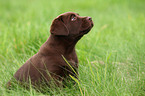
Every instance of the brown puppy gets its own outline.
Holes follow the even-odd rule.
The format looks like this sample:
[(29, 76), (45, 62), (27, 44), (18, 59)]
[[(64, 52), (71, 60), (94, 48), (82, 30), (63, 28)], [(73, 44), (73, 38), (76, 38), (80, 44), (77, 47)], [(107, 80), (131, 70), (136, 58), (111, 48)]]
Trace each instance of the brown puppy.
[[(14, 75), (14, 78), (19, 81), (22, 82), (27, 82), (27, 84), (30, 79), (33, 86), (34, 85), (38, 85), (43, 81), (47, 82), (48, 84), (52, 77), (54, 80), (63, 81), (69, 74), (74, 76), (77, 77), (76, 75), (78, 66), (78, 61), (77, 56), (75, 50), (75, 46), (78, 41), (82, 36), (90, 31), (93, 26), (93, 23), (91, 17), (82, 17), (75, 13), (71, 12), (67, 12), (67, 13), (62, 14), (53, 20), (50, 30), (51, 34), (47, 41), (42, 45), (38, 53), (37, 53), (33, 56), (21, 67), (18, 70)], [(75, 69), (76, 73), (74, 72), (70, 66), (70, 65)], [(68, 65), (64, 59), (65, 58), (69, 63)], [(7, 83), (10, 84), (10, 83), (11, 82)]]

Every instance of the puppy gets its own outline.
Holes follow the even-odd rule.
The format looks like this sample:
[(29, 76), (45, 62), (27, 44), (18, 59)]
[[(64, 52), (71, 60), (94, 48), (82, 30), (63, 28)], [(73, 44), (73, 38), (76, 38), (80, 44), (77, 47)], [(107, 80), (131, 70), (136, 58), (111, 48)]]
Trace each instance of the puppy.
[[(77, 78), (78, 72), (77, 73), (78, 65), (78, 59), (76, 54), (75, 47), (76, 43), (81, 39), (81, 37), (89, 32), (93, 26), (93, 22), (91, 18), (92, 17), (83, 17), (79, 16), (79, 14), (72, 12), (67, 12), (60, 15), (56, 18), (53, 21), (50, 29), (50, 33), (51, 33), (48, 39), (40, 48), (39, 52), (37, 53), (28, 60), (27, 59), (26, 63), (21, 66), (14, 75), (14, 78), (18, 81), (22, 83), (25, 82), (25, 83), (29, 83), (30, 80), (33, 86), (41, 84), (42, 81), (47, 83), (48, 85), (52, 78), (59, 87), (59, 83), (56, 81), (60, 81), (61, 82), (70, 75), (71, 75)], [(10, 82), (8, 82), (8, 86), (10, 86)]]

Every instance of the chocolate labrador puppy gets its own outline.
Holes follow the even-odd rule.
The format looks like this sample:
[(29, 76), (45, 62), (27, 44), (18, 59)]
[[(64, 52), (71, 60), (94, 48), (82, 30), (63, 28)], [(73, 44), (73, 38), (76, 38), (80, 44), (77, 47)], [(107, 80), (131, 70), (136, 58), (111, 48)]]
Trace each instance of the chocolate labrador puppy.
[[(51, 34), (48, 39), (40, 48), (39, 52), (37, 53), (28, 60), (27, 60), (25, 64), (22, 65), (14, 75), (14, 77), (17, 81), (22, 82), (27, 82), (31, 81), (32, 85), (38, 85), (43, 81), (49, 83), (52, 79), (55, 80), (57, 85), (59, 85), (59, 83), (57, 81), (62, 81), (70, 75), (71, 75), (77, 78), (78, 59), (75, 50), (75, 46), (78, 41), (83, 35), (88, 33), (91, 29), (93, 26), (93, 22), (91, 18), (92, 17), (83, 17), (79, 16), (79, 14), (72, 12), (68, 12), (60, 15), (56, 18), (53, 21), (50, 30)], [(8, 85), (10, 85), (10, 82), (8, 82)]]

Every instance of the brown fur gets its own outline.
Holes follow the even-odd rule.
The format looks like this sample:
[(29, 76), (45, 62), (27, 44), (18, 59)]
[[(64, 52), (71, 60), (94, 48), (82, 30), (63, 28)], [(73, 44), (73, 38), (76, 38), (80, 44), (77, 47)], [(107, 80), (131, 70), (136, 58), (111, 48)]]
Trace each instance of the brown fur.
[[(30, 78), (32, 85), (35, 85), (41, 83), (42, 80), (47, 82), (48, 84), (51, 79), (52, 78), (59, 81), (62, 81), (69, 76), (69, 74), (76, 77), (76, 75), (74, 72), (66, 62), (64, 59), (65, 58), (75, 70), (77, 74), (78, 63), (78, 59), (75, 50), (75, 46), (78, 41), (82, 36), (90, 31), (93, 26), (93, 21), (92, 23), (91, 17), (82, 17), (77, 14), (73, 12), (68, 12), (58, 16), (58, 17), (53, 20), (50, 30), (51, 34), (47, 41), (42, 45), (38, 53), (37, 53), (28, 60), (27, 60), (25, 64), (22, 65), (14, 75), (14, 78), (19, 81), (22, 82), (28, 82)], [(10, 82), (8, 82), (8, 87), (10, 84)]]

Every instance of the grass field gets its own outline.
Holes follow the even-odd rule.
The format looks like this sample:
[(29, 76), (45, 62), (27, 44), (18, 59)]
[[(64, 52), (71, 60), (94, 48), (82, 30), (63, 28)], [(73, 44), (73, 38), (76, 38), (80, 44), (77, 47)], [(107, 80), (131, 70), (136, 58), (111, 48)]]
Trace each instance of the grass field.
[[(145, 0), (86, 0), (88, 1), (80, 0), (38, 0), (0, 0), (0, 96), (33, 96), (40, 95), (75, 96), (81, 95), (84, 96), (96, 96), (94, 95), (103, 96), (145, 96), (145, 31)], [(60, 14), (69, 11), (76, 12), (83, 16), (88, 16), (92, 17), (94, 22), (94, 26), (90, 33), (84, 36), (77, 44), (76, 49), (78, 55), (79, 61), (79, 74), (80, 82), (75, 85), (76, 86), (71, 85), (68, 87), (59, 89), (51, 89), (51, 91), (47, 93), (42, 93), (38, 92), (31, 88), (28, 90), (17, 85), (11, 90), (6, 89), (5, 85), (10, 79), (20, 66), (29, 58), (37, 52), (42, 44), (46, 41), (49, 36), (49, 30), (52, 20)]]

